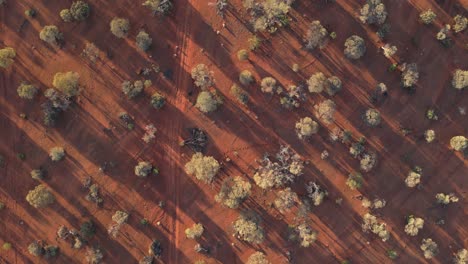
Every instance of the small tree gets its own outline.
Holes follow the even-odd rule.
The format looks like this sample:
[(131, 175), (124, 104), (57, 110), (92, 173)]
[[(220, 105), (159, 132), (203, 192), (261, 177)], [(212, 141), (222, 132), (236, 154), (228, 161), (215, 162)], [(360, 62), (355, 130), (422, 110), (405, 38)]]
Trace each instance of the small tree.
[(51, 204), (55, 201), (55, 198), (53, 194), (48, 190), (46, 186), (45, 186), (41, 184), (37, 186), (34, 189), (29, 191), (26, 197), (27, 202), (32, 206), (36, 208), (42, 208), (47, 206)]
[(17, 89), (17, 92), (20, 97), (24, 99), (31, 100), (35, 98), (33, 97), (37, 94), (38, 90), (34, 85), (28, 84), (24, 82), (22, 83), (21, 83)]
[(135, 175), (139, 177), (146, 177), (150, 174), (153, 167), (150, 162), (142, 161), (141, 162), (140, 161), (136, 167), (135, 165), (134, 171)]
[(289, 211), (287, 210), (291, 209), (298, 200), (298, 197), (296, 193), (291, 190), (289, 187), (279, 191), (277, 193), (277, 198), (274, 200), (274, 204), (279, 211), (282, 212)]
[(254, 36), (248, 39), (249, 47), (250, 50), (253, 51), (259, 48), (262, 42), (262, 39), (255, 35)]
[(460, 249), (455, 255), (454, 253), (453, 263), (456, 264), (464, 264), (468, 263), (468, 250), (466, 249)]
[(316, 72), (309, 78), (307, 82), (308, 86), (309, 92), (314, 93), (320, 93), (324, 90), (325, 86), (325, 82), (328, 80), (322, 72)]
[(213, 76), (213, 72), (209, 70), (207, 66), (203, 64), (197, 64), (191, 71), (191, 76), (194, 81), (195, 85), (203, 90), (205, 90), (214, 85), (215, 81)]
[(249, 54), (247, 50), (246, 49), (242, 49), (237, 52), (237, 56), (240, 61), (245, 61), (249, 59)]
[(45, 251), (41, 244), (41, 241), (35, 241), (28, 245), (28, 250), (29, 254), (30, 254), (36, 257), (42, 256), (45, 252)]
[(166, 15), (172, 10), (173, 6), (172, 1), (170, 0), (147, 0), (141, 5), (148, 7), (154, 14), (165, 15)]
[(384, 242), (388, 240), (390, 236), (390, 234), (386, 229), (386, 224), (383, 222), (379, 223), (374, 215), (368, 213), (363, 216), (363, 221), (362, 228), (364, 232), (370, 232), (375, 234), (379, 236)]
[(366, 52), (366, 48), (364, 39), (356, 35), (352, 35), (352, 36), (346, 39), (344, 46), (345, 46), (344, 53), (347, 58), (355, 60), (361, 58), (364, 54)]
[(136, 80), (135, 82), (125, 81), (122, 84), (122, 91), (129, 99), (133, 99), (137, 97), (137, 96), (141, 94), (145, 87), (144, 82), (140, 80)]
[(314, 182), (310, 182), (308, 183), (310, 184), (306, 185), (306, 189), (308, 197), (312, 200), (314, 206), (318, 206), (322, 203), (326, 196), (328, 196), (328, 192), (326, 190), (322, 190), (320, 186), (316, 183)]
[(152, 39), (148, 33), (143, 30), (141, 31), (140, 31), (136, 37), (136, 42), (138, 47), (143, 51), (147, 51), (150, 47), (152, 44)]
[(151, 104), (153, 107), (157, 109), (161, 109), (166, 103), (166, 99), (164, 95), (160, 94), (159, 92), (155, 92), (151, 97)]
[(430, 143), (434, 141), (436, 136), (436, 135), (434, 130), (426, 130), (424, 134), (424, 139), (425, 137), (426, 142)]
[(58, 26), (52, 25), (47, 25), (49, 26), (45, 26), (40, 32), (40, 34), (39, 36), (42, 41), (43, 39), (43, 41), (53, 45), (58, 45), (61, 40), (63, 39), (63, 35), (62, 34), (57, 27)]
[(459, 201), (459, 199), (455, 194), (451, 193), (447, 194), (441, 193), (437, 193), (435, 197), (438, 204), (446, 205), (450, 203), (455, 203)]
[(410, 171), (406, 179), (405, 180), (406, 185), (411, 188), (413, 188), (417, 186), (420, 182), (421, 177), (422, 175), (422, 171), (420, 170), (413, 170), (411, 171)]
[(202, 112), (205, 113), (209, 113), (215, 111), (222, 102), (211, 91), (201, 91), (198, 96), (196, 102), (195, 106)]
[(438, 246), (431, 238), (427, 238), (422, 240), (422, 243), (420, 247), (423, 252), (424, 256), (426, 259), (430, 259), (437, 255), (439, 253)]
[(312, 228), (304, 223), (302, 223), (296, 227), (296, 231), (300, 240), (300, 245), (303, 247), (308, 247), (314, 243), (316, 241), (318, 233), (317, 231), (312, 230)]
[(424, 222), (425, 221), (421, 218), (419, 218), (412, 216), (410, 216), (407, 221), (407, 223), (405, 226), (405, 233), (406, 233), (411, 236), (415, 236), (418, 234), (419, 230), (423, 228)]
[(300, 139), (305, 139), (318, 132), (319, 127), (318, 123), (314, 121), (309, 117), (304, 117), (299, 120), (295, 125), (296, 133)]
[(63, 21), (69, 23), (67, 22), (71, 22), (73, 21), (73, 17), (70, 11), (70, 9), (64, 9), (62, 10), (61, 10), (59, 14)]
[(468, 22), (468, 18), (464, 16), (460, 15), (457, 15), (453, 18), (455, 23), (453, 26), (453, 29), (455, 33), (457, 33), (461, 32), (466, 29)]
[(244, 105), (246, 105), (248, 102), (248, 95), (245, 91), (245, 90), (238, 86), (239, 85), (233, 84), (230, 90), (231, 95), (233, 95), (238, 101)]
[(249, 256), (248, 260), (247, 260), (246, 264), (270, 264), (272, 263), (268, 261), (265, 254), (261, 252), (258, 251)]
[(276, 92), (277, 92), (277, 80), (271, 77), (266, 77), (262, 79), (261, 84), (261, 90), (263, 93), (267, 93), (272, 94)]
[(355, 173), (353, 173), (349, 174), (346, 184), (351, 190), (353, 190), (361, 188), (363, 183), (363, 179), (362, 174), (361, 174), (357, 172)]
[(430, 9), (429, 9), (420, 13), (419, 17), (422, 23), (426, 24), (427, 25), (432, 24), (435, 19), (436, 19), (437, 15)]
[(203, 156), (203, 154), (198, 152), (194, 154), (189, 162), (185, 165), (185, 169), (188, 174), (192, 174), (199, 180), (206, 183), (211, 183), (218, 172), (220, 168), (220, 166), (217, 160), (210, 156)]
[(63, 159), (65, 155), (65, 152), (63, 148), (61, 147), (54, 147), (50, 149), (49, 156), (50, 157), (52, 161), (59, 161)]
[(239, 80), (241, 84), (246, 86), (251, 84), (254, 80), (254, 78), (251, 72), (247, 70), (243, 70), (239, 75)]
[(456, 151), (458, 151), (463, 152), (468, 146), (468, 139), (463, 136), (455, 136), (451, 138), (450, 142), (450, 146)]
[(372, 127), (374, 127), (378, 126), (381, 122), (381, 116), (379, 111), (375, 109), (371, 108), (367, 110), (366, 111), (363, 117), (363, 118), (366, 124)]
[(452, 86), (456, 89), (462, 90), (468, 87), (468, 71), (460, 70), (462, 69), (457, 69), (454, 73), (452, 81)]
[(328, 41), (328, 33), (326, 29), (321, 25), (320, 21), (316, 20), (310, 24), (310, 25), (306, 35), (306, 48), (310, 50), (312, 50), (318, 47), (323, 48), (326, 44)]
[(333, 77), (328, 78), (324, 84), (325, 90), (326, 91), (328, 95), (332, 96), (334, 95), (342, 89), (342, 83), (340, 79), (336, 76), (331, 76)]
[(2, 49), (0, 49), (0, 67), (3, 68), (8, 68), (14, 61), (15, 56), (16, 58), (16, 53), (14, 49), (10, 47), (6, 47)]
[(101, 263), (101, 262), (104, 257), (102, 252), (99, 248), (89, 247), (86, 253), (86, 257), (85, 258), (87, 262), (88, 263), (93, 264), (97, 264)]
[(58, 91), (62, 92), (65, 96), (70, 97), (72, 97), (78, 95), (79, 91), (79, 80), (80, 76), (79, 74), (75, 72), (70, 71), (65, 73), (59, 72), (54, 75), (53, 81), (53, 85)]
[(331, 124), (334, 120), (334, 116), (336, 109), (336, 105), (332, 100), (328, 99), (314, 106), (315, 114), (320, 120), (327, 124)]
[(233, 228), (235, 232), (234, 235), (239, 239), (251, 243), (255, 244), (259, 244), (263, 242), (265, 236), (263, 228), (260, 225), (261, 220), (257, 214), (253, 213), (242, 213), (233, 224)]
[(187, 238), (192, 239), (196, 239), (202, 236), (203, 232), (204, 232), (204, 228), (202, 224), (200, 223), (196, 223), (198, 224), (195, 224), (190, 228), (185, 229), (185, 234)]
[(387, 16), (387, 12), (384, 3), (383, 4), (381, 0), (367, 0), (367, 2), (360, 10), (360, 14), (359, 19), (360, 19), (362, 23), (373, 24), (382, 25), (385, 21)]
[(77, 2), (73, 2), (70, 8), (70, 12), (72, 15), (74, 19), (74, 20), (79, 21), (85, 20), (89, 15), (90, 13), (90, 8), (89, 4), (83, 1), (75, 1)]
[(419, 78), (419, 74), (417, 66), (415, 63), (411, 63), (411, 64), (404, 65), (401, 77), (402, 86), (405, 88), (412, 88), (417, 82)]
[(251, 188), (251, 184), (249, 182), (245, 181), (240, 177), (235, 177), (233, 178), (229, 178), (223, 181), (219, 193), (215, 196), (215, 200), (220, 203), (221, 203), (229, 208), (234, 209), (238, 208), (241, 203), (250, 195)]
[(85, 240), (87, 240), (91, 238), (95, 235), (96, 229), (95, 224), (90, 220), (83, 222), (80, 227), (80, 236)]
[(120, 18), (116, 17), (112, 19), (112, 20), (110, 23), (110, 29), (112, 34), (119, 38), (123, 38), (127, 37), (128, 33), (130, 29), (130, 23), (128, 19)]

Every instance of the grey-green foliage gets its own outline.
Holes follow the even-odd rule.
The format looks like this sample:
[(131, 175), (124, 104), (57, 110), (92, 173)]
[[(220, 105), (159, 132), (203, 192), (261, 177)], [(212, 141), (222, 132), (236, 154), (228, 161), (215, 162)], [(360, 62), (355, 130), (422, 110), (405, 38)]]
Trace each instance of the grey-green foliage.
[(29, 84), (25, 82), (22, 82), (17, 89), (17, 92), (20, 97), (24, 99), (32, 100), (36, 94), (37, 94), (38, 90), (34, 85)]
[(110, 29), (112, 33), (113, 34), (117, 37), (120, 38), (124, 38), (127, 36), (130, 29), (130, 23), (128, 19), (121, 18), (115, 17), (110, 23)]
[(457, 69), (454, 73), (452, 81), (452, 86), (457, 89), (462, 90), (468, 87), (468, 71)]
[(407, 64), (404, 66), (404, 70), (402, 71), (401, 78), (402, 86), (405, 88), (412, 88), (417, 82), (419, 78), (419, 74), (417, 64), (415, 63), (410, 63), (412, 64)]
[(166, 15), (172, 10), (173, 6), (172, 0), (145, 0), (145, 1), (142, 5), (147, 7), (153, 11), (155, 13), (153, 14)]
[(247, 242), (255, 244), (259, 244), (263, 242), (265, 237), (265, 234), (263, 229), (260, 225), (261, 220), (259, 216), (254, 213), (242, 213), (233, 224), (233, 228), (235, 232), (235, 236), (239, 239)]
[(232, 177), (234, 178), (229, 178), (223, 181), (223, 183), (219, 192), (215, 197), (216, 201), (232, 209), (238, 208), (239, 205), (250, 195), (251, 185), (249, 182), (245, 181), (240, 177)]
[(347, 58), (352, 59), (358, 59), (362, 57), (366, 51), (366, 47), (364, 39), (356, 35), (353, 35), (346, 39), (344, 46), (345, 46), (344, 53)]
[(196, 102), (195, 106), (202, 112), (205, 113), (209, 113), (215, 111), (222, 102), (215, 92), (208, 91), (201, 91), (198, 96)]
[(152, 39), (148, 33), (142, 30), (143, 31), (140, 31), (136, 37), (136, 41), (137, 45), (141, 50), (146, 51), (149, 49), (152, 43)]
[(65, 22), (80, 21), (84, 20), (89, 17), (89, 16), (91, 9), (88, 3), (87, 3), (83, 1), (76, 1), (74, 2), (73, 2), (70, 8), (71, 9), (65, 9), (61, 10), (60, 15), (61, 17)]
[(430, 9), (429, 9), (420, 13), (419, 17), (422, 23), (426, 24), (427, 25), (431, 24), (435, 19), (438, 16)]
[(50, 44), (57, 45), (63, 39), (63, 35), (59, 30), (57, 26), (53, 25), (47, 25), (41, 30), (39, 36), (41, 40)]
[(380, 0), (367, 0), (365, 5), (360, 9), (360, 14), (359, 19), (360, 19), (362, 23), (373, 24), (382, 25), (385, 21), (387, 16), (387, 12), (384, 3)]
[(318, 47), (323, 48), (326, 44), (328, 40), (328, 33), (326, 29), (321, 25), (320, 21), (316, 20), (310, 23), (310, 25), (306, 35), (306, 48), (310, 50), (312, 50)]

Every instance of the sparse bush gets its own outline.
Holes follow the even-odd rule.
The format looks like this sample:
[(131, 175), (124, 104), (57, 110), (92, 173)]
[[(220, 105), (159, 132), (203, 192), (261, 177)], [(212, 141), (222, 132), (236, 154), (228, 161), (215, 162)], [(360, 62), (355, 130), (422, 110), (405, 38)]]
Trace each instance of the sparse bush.
[(361, 174), (357, 172), (355, 173), (350, 173), (346, 182), (346, 185), (352, 190), (358, 189), (362, 187), (363, 182), (363, 178)]
[(229, 178), (223, 181), (219, 193), (215, 196), (215, 200), (220, 203), (221, 203), (229, 208), (234, 209), (238, 208), (241, 203), (250, 195), (251, 185), (249, 182), (245, 181), (240, 177), (235, 177), (233, 178)]
[(462, 69), (457, 69), (454, 73), (452, 81), (452, 86), (456, 89), (462, 90), (468, 87), (468, 71), (460, 70)]
[(243, 49), (242, 49), (237, 52), (237, 56), (240, 61), (245, 61), (249, 59), (249, 54), (247, 50)]
[(359, 19), (360, 19), (362, 23), (373, 24), (382, 25), (385, 21), (387, 16), (387, 12), (384, 3), (383, 4), (381, 0), (367, 0), (365, 5), (360, 9), (360, 14)]
[(395, 46), (391, 46), (391, 45), (387, 43), (388, 44), (386, 44), (382, 47), (384, 56), (387, 58), (391, 58), (397, 51), (399, 49)]
[(420, 13), (419, 17), (422, 23), (426, 24), (427, 25), (432, 24), (435, 19), (436, 19), (437, 15), (430, 9), (429, 9)]
[(468, 146), (468, 139), (463, 136), (455, 136), (451, 138), (450, 142), (450, 146), (456, 151), (458, 151), (463, 152)]
[(460, 249), (455, 255), (454, 253), (453, 263), (456, 264), (464, 264), (468, 263), (468, 250), (466, 249)]
[(196, 223), (198, 224), (195, 224), (190, 228), (185, 229), (185, 234), (187, 238), (192, 239), (196, 239), (202, 236), (203, 232), (204, 232), (204, 228), (202, 224), (200, 223)]
[(426, 259), (430, 259), (437, 255), (439, 253), (438, 246), (431, 238), (427, 238), (422, 240), (422, 243), (420, 247), (423, 252), (424, 256)]
[(124, 224), (128, 219), (129, 215), (127, 212), (121, 211), (116, 211), (112, 217), (112, 220), (116, 223), (120, 225)]
[(374, 215), (368, 213), (363, 216), (363, 221), (362, 228), (364, 232), (370, 232), (379, 236), (384, 242), (388, 240), (390, 236), (390, 234), (386, 229), (386, 224), (383, 222), (379, 223)]
[(308, 30), (307, 29), (306, 42), (306, 48), (310, 50), (312, 50), (318, 47), (323, 48), (326, 44), (328, 41), (328, 33), (326, 29), (321, 25), (320, 21), (316, 20), (312, 22), (311, 23)]
[(8, 68), (14, 61), (15, 56), (16, 58), (16, 53), (14, 49), (10, 47), (6, 47), (2, 49), (0, 49), (0, 67), (4, 68)]
[(153, 167), (150, 162), (142, 161), (141, 162), (140, 161), (136, 167), (135, 165), (134, 171), (135, 175), (139, 177), (146, 177), (150, 174)]
[(296, 193), (291, 190), (289, 187), (279, 191), (277, 193), (277, 197), (274, 201), (274, 204), (279, 211), (282, 212), (288, 211), (291, 207), (292, 208), (298, 199), (298, 197)]
[(28, 84), (24, 82), (20, 84), (21, 85), (17, 88), (17, 92), (20, 97), (24, 99), (31, 100), (35, 98), (33, 97), (37, 94), (38, 90), (34, 85)]
[(398, 252), (394, 250), (387, 250), (387, 255), (390, 259), (394, 260), (395, 259), (399, 256)]
[(306, 189), (308, 197), (311, 199), (314, 205), (315, 206), (319, 206), (323, 201), (326, 196), (328, 196), (328, 192), (324, 190), (322, 190), (320, 186), (314, 182), (310, 182), (308, 183), (310, 184), (306, 185)]
[(85, 48), (83, 50), (81, 54), (82, 57), (87, 59), (94, 63), (99, 57), (99, 49), (92, 43), (89, 42), (85, 44)]
[(334, 116), (336, 109), (336, 105), (332, 100), (328, 99), (314, 106), (315, 113), (317, 117), (325, 123), (330, 124), (335, 121), (334, 120)]
[(255, 31), (265, 31), (267, 30), (272, 33), (276, 31), (280, 27), (288, 25), (289, 21), (288, 14), (291, 5), (293, 1), (275, 0), (262, 1), (254, 0), (244, 0), (243, 3), (244, 7), (249, 11), (252, 19), (251, 20)]
[(309, 137), (313, 134), (317, 134), (319, 127), (318, 123), (314, 121), (309, 117), (304, 117), (299, 120), (295, 125), (296, 133), (300, 139), (304, 139)]
[(301, 101), (304, 101), (305, 99), (304, 89), (303, 85), (288, 85), (286, 91), (285, 90), (283, 94), (282, 88), (278, 89), (278, 93), (282, 93), (281, 97), (280, 98), (280, 102), (281, 106), (287, 109), (290, 109), (297, 108), (301, 105)]
[(163, 95), (158, 92), (155, 92), (151, 97), (151, 104), (154, 108), (159, 109), (161, 109), (166, 103), (166, 99)]
[(143, 31), (140, 31), (136, 37), (136, 42), (138, 47), (143, 51), (147, 51), (150, 47), (152, 44), (152, 39), (148, 33), (142, 30)]
[(37, 186), (34, 189), (29, 191), (26, 197), (27, 202), (32, 206), (36, 208), (42, 208), (47, 206), (51, 204), (55, 201), (55, 198), (53, 194), (48, 190), (46, 186), (45, 186), (41, 184)]
[(121, 18), (115, 17), (110, 23), (110, 29), (112, 34), (119, 38), (123, 38), (127, 37), (128, 33), (130, 29), (130, 23), (128, 19)]
[(323, 73), (321, 72), (316, 72), (309, 78), (307, 82), (308, 86), (309, 92), (314, 93), (320, 93), (324, 90), (327, 79)]
[(39, 36), (42, 41), (43, 39), (43, 41), (53, 45), (58, 45), (61, 40), (62, 42), (63, 36), (63, 35), (55, 25), (47, 25), (49, 26), (45, 26), (40, 32), (40, 34)]
[(203, 156), (203, 154), (198, 152), (194, 154), (189, 162), (185, 165), (185, 169), (188, 174), (194, 175), (197, 179), (206, 183), (211, 183), (218, 172), (220, 168), (220, 166), (217, 160), (210, 156)]
[(239, 85), (233, 84), (230, 90), (231, 95), (233, 95), (238, 101), (244, 105), (246, 105), (248, 101), (248, 95), (245, 91), (245, 90), (238, 86)]
[(54, 147), (50, 149), (49, 156), (50, 157), (52, 161), (59, 161), (63, 159), (65, 155), (65, 152), (63, 148), (61, 147)]
[(195, 85), (203, 90), (205, 90), (214, 85), (215, 81), (213, 76), (213, 72), (209, 70), (207, 66), (203, 64), (197, 64), (191, 71), (191, 76), (194, 81)]
[(426, 112), (426, 118), (428, 118), (430, 120), (438, 120), (438, 116), (435, 109), (433, 108), (429, 108)]
[(277, 80), (271, 77), (266, 77), (262, 79), (261, 84), (261, 91), (264, 93), (268, 93), (272, 94), (276, 92), (277, 92)]
[(303, 247), (308, 247), (316, 241), (318, 233), (317, 231), (312, 230), (312, 228), (304, 223), (302, 223), (296, 227), (296, 231), (300, 240), (300, 245)]
[(173, 4), (171, 0), (145, 0), (145, 2), (141, 5), (148, 7), (154, 14), (165, 15), (169, 14), (173, 7)]
[(67, 97), (73, 97), (78, 95), (79, 93), (79, 80), (80, 76), (79, 74), (75, 72), (70, 71), (65, 73), (61, 72), (57, 72), (54, 76), (53, 81), (53, 85), (58, 91), (62, 93)]
[(334, 95), (342, 89), (342, 83), (340, 79), (336, 76), (332, 76), (327, 79), (324, 84), (325, 90), (326, 91), (328, 95), (332, 96)]
[(242, 213), (233, 224), (233, 228), (235, 232), (235, 236), (239, 239), (247, 242), (255, 244), (259, 244), (263, 242), (265, 236), (263, 228), (260, 225), (260, 220), (259, 216), (254, 213)]
[(459, 201), (459, 199), (455, 194), (451, 193), (447, 194), (441, 193), (437, 193), (435, 197), (438, 204), (446, 205), (450, 203), (455, 203)]
[(426, 142), (430, 143), (434, 141), (436, 136), (436, 135), (434, 130), (426, 130), (424, 134), (424, 139), (425, 137)]
[(258, 251), (249, 256), (248, 260), (247, 260), (246, 264), (270, 264), (272, 263), (268, 261), (265, 254), (261, 252)]
[(93, 185), (89, 186), (89, 191), (85, 198), (88, 201), (93, 202), (99, 205), (103, 202), (103, 200), (99, 192), (99, 186), (96, 184), (91, 184)]
[(415, 236), (418, 234), (419, 230), (423, 228), (424, 222), (425, 221), (421, 218), (419, 218), (412, 216), (411, 215), (408, 219), (407, 223), (405, 226), (405, 233), (406, 233), (411, 236)]
[(104, 258), (103, 254), (99, 248), (97, 248), (91, 247), (87, 249), (85, 260), (86, 258), (87, 263), (92, 264), (97, 264), (101, 263), (102, 259)]
[(241, 84), (246, 86), (251, 84), (254, 80), (254, 78), (251, 72), (247, 70), (243, 70), (239, 75), (239, 80)]
[(195, 106), (202, 112), (205, 113), (209, 113), (215, 111), (222, 102), (211, 91), (201, 91), (198, 96), (196, 102)]
[(455, 23), (453, 26), (453, 29), (455, 33), (457, 33), (461, 32), (466, 29), (468, 22), (468, 18), (464, 16), (460, 15), (457, 15), (453, 18)]
[(366, 52), (366, 48), (364, 39), (356, 35), (352, 35), (352, 36), (346, 39), (344, 46), (345, 46), (344, 53), (347, 58), (355, 60), (361, 58), (364, 54)]
[(278, 162), (273, 162), (267, 155), (259, 162), (260, 166), (257, 170), (253, 177), (255, 182), (260, 188), (265, 189), (269, 189), (275, 187), (279, 188), (283, 186), (288, 183), (293, 182), (296, 177), (301, 175), (304, 167), (303, 162), (297, 154), (296, 154), (287, 147), (282, 147), (276, 156)]
[(401, 77), (402, 86), (405, 88), (412, 88), (417, 82), (419, 78), (419, 74), (417, 66), (414, 62), (410, 64), (405, 64), (403, 68), (404, 68), (402, 72)]
[(406, 185), (411, 188), (416, 187), (420, 182), (420, 181), (422, 174), (419, 170), (419, 172), (414, 170), (413, 170), (411, 171), (410, 171), (406, 179), (405, 180)]

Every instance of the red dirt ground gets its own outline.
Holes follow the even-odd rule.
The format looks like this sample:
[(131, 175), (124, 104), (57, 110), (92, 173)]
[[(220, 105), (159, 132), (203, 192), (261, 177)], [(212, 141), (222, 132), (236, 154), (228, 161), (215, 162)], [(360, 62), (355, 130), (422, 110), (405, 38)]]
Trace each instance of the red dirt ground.
[[(234, 0), (224, 20), (215, 15), (215, 9), (203, 0), (176, 0), (174, 14), (165, 18), (152, 17), (149, 11), (133, 1), (90, 1), (92, 13), (89, 19), (80, 23), (63, 23), (58, 14), (69, 1), (10, 1), (0, 9), (0, 47), (9, 46), (16, 48), (17, 56), (12, 67), (0, 73), (0, 125), (1, 129), (0, 154), (5, 157), (6, 165), (0, 169), (0, 200), (7, 205), (0, 213), (0, 243), (9, 242), (14, 246), (11, 251), (1, 251), (0, 263), (41, 263), (27, 253), (27, 244), (38, 239), (60, 246), (61, 254), (53, 263), (83, 263), (85, 249), (73, 250), (66, 242), (56, 239), (56, 231), (60, 225), (76, 228), (87, 218), (97, 223), (97, 235), (90, 242), (91, 246), (101, 246), (105, 256), (104, 263), (136, 263), (145, 254), (152, 239), (160, 240), (164, 248), (161, 263), (191, 263), (202, 258), (208, 263), (243, 263), (256, 250), (264, 251), (272, 263), (286, 263), (285, 253), (290, 250), (296, 263), (338, 263), (347, 258), (353, 263), (392, 263), (386, 256), (387, 249), (395, 249), (400, 255), (396, 263), (448, 263), (453, 252), (468, 247), (468, 228), (466, 221), (467, 160), (462, 155), (449, 149), (448, 142), (453, 135), (467, 135), (468, 119), (458, 113), (457, 106), (468, 107), (467, 95), (450, 87), (451, 73), (456, 68), (468, 69), (467, 33), (456, 35), (454, 47), (444, 49), (434, 37), (439, 28), (456, 14), (466, 12), (468, 1), (385, 1), (392, 30), (386, 39), (398, 47), (397, 58), (400, 62), (417, 62), (421, 75), (415, 95), (410, 95), (401, 89), (399, 72), (387, 72), (390, 62), (378, 51), (382, 43), (375, 34), (375, 28), (360, 23), (354, 14), (363, 1), (337, 1), (331, 5), (316, 1), (296, 0), (290, 27), (281, 29), (274, 35), (263, 35), (264, 43), (246, 62), (238, 62), (235, 52), (247, 46), (247, 39), (253, 35), (239, 0)], [(266, 233), (266, 241), (256, 247), (232, 237), (231, 225), (239, 211), (225, 208), (213, 200), (225, 177), (241, 175), (251, 181), (256, 160), (266, 152), (273, 153), (282, 144), (287, 144), (309, 161), (305, 174), (291, 187), (300, 194), (305, 194), (304, 183), (315, 180), (328, 190), (329, 198), (309, 214), (309, 223), (319, 233), (317, 242), (307, 249), (287, 240), (287, 227), (294, 223), (294, 214), (283, 215), (271, 206), (271, 194), (265, 195), (257, 186), (241, 209), (251, 209), (260, 213)], [(258, 87), (259, 79), (273, 75), (283, 86), (302, 82), (318, 70), (338, 76), (343, 82), (344, 89), (333, 98), (337, 105), (336, 122), (330, 126), (322, 124), (319, 133), (306, 142), (300, 141), (294, 133), (294, 124), (301, 117), (312, 116), (313, 105), (328, 96), (311, 94), (297, 111), (282, 110), (277, 97), (264, 96)], [(55, 128), (43, 127), (39, 101), (29, 103), (17, 97), (16, 88), (23, 79), (38, 85), (42, 91), (50, 87), (55, 71), (78, 71), (84, 88), (78, 100), (61, 118)], [(206, 153), (221, 161), (229, 157), (213, 185), (209, 186), (196, 181), (182, 170), (192, 153), (189, 149), (180, 147), (179, 143), (187, 134), (186, 128), (199, 126), (209, 134), (210, 142)], [(365, 186), (359, 191), (351, 191), (345, 184), (348, 174), (359, 169), (359, 163), (348, 154), (348, 147), (328, 140), (328, 132), (335, 126), (352, 131), (356, 139), (363, 134), (367, 139), (367, 146), (378, 153), (379, 165), (365, 175)], [(204, 115), (192, 106), (197, 92), (190, 77), (191, 67), (202, 62), (214, 71), (217, 89), (225, 96), (224, 105), (215, 113)], [(388, 225), (392, 235), (388, 242), (382, 242), (373, 235), (363, 233), (360, 226), (365, 211), (355, 197), (361, 194), (371, 198), (378, 196), (387, 200), (388, 205), (377, 213)], [(171, 80), (152, 72), (153, 86), (135, 101), (128, 101), (120, 91), (121, 81), (138, 78), (136, 71), (153, 63), (174, 73)], [(58, 202), (47, 208), (36, 211), (23, 198), (37, 183), (29, 175), (30, 170), (40, 166), (46, 168), (49, 176), (43, 181), (55, 194)], [(308, 52), (300, 48), (308, 23), (316, 19), (339, 36), (320, 51)], [(367, 95), (381, 81), (389, 87), (389, 98), (377, 107), (382, 114), (383, 124), (376, 129), (363, 125), (361, 115), (370, 105)], [(236, 102), (228, 91), (244, 68), (254, 72), (257, 83), (248, 88), (250, 103), (247, 108)], [(354, 33), (366, 39), (367, 51), (362, 59), (352, 63), (343, 56), (343, 42)], [(64, 34), (65, 44), (61, 50), (45, 44), (38, 37), (41, 27), (55, 23)], [(196, 242), (185, 238), (184, 229), (199, 221), (206, 229), (200, 242), (211, 247), (210, 255), (200, 255), (193, 250)], [(83, 199), (86, 193), (80, 182), (90, 176), (103, 190), (104, 206), (100, 208)], [(109, 238), (106, 229), (116, 209), (130, 212), (130, 219), (117, 239)], [(109, 31), (109, 23), (113, 16), (126, 17), (131, 21), (131, 33), (127, 39), (116, 39)], [(140, 160), (148, 160), (160, 168), (160, 175), (141, 180), (133, 174), (133, 168)], [(405, 175), (415, 164), (423, 168), (423, 188), (419, 190), (404, 187)], [(403, 230), (407, 215), (421, 216), (426, 220), (424, 228), (417, 237), (408, 237)], [(422, 239), (429, 236), (439, 244), (440, 254), (430, 262), (425, 260), (419, 247)], [(136, 49), (134, 40), (139, 28), (144, 28), (153, 38), (153, 47), (146, 55)], [(461, 198), (460, 202), (444, 208), (434, 207), (434, 195), (439, 192), (454, 192)], [(93, 42), (103, 53), (94, 65), (79, 56), (86, 42)], [(435, 26), (425, 27), (417, 22), (419, 11), (430, 7), (439, 15)], [(158, 112), (149, 105), (149, 97), (156, 89), (168, 97), (168, 104)], [(142, 141), (143, 127), (152, 122), (158, 129), (156, 142), (148, 145)], [(62, 145), (68, 153), (64, 161), (53, 163), (48, 157), (49, 148)], [(136, 119), (135, 129), (129, 132), (116, 117), (124, 110)], [(429, 127), (437, 132), (437, 141), (428, 145), (419, 136)], [(425, 110), (432, 106), (438, 108), (440, 120), (433, 123), (423, 117)], [(30, 6), (38, 11), (38, 17), (27, 21), (21, 31), (17, 31), (24, 20), (24, 11)], [(112, 160), (117, 166), (105, 173), (99, 172), (99, 165)], [(412, 128), (414, 132), (405, 138), (399, 131), (399, 125)], [(322, 161), (319, 154), (326, 148), (331, 158)], [(294, 73), (290, 68), (293, 63), (301, 65), (300, 73)], [(151, 225), (146, 227), (139, 224), (142, 217), (150, 220)], [(26, 152), (26, 161), (20, 161), (15, 155)], [(442, 226), (434, 224), (441, 217), (447, 222)], [(160, 200), (167, 202), (163, 210), (157, 205)], [(28, 120), (20, 119), (19, 113), (27, 113)], [(338, 198), (344, 199), (340, 206), (334, 202)], [(104, 128), (111, 128), (111, 133), (104, 133)]]

